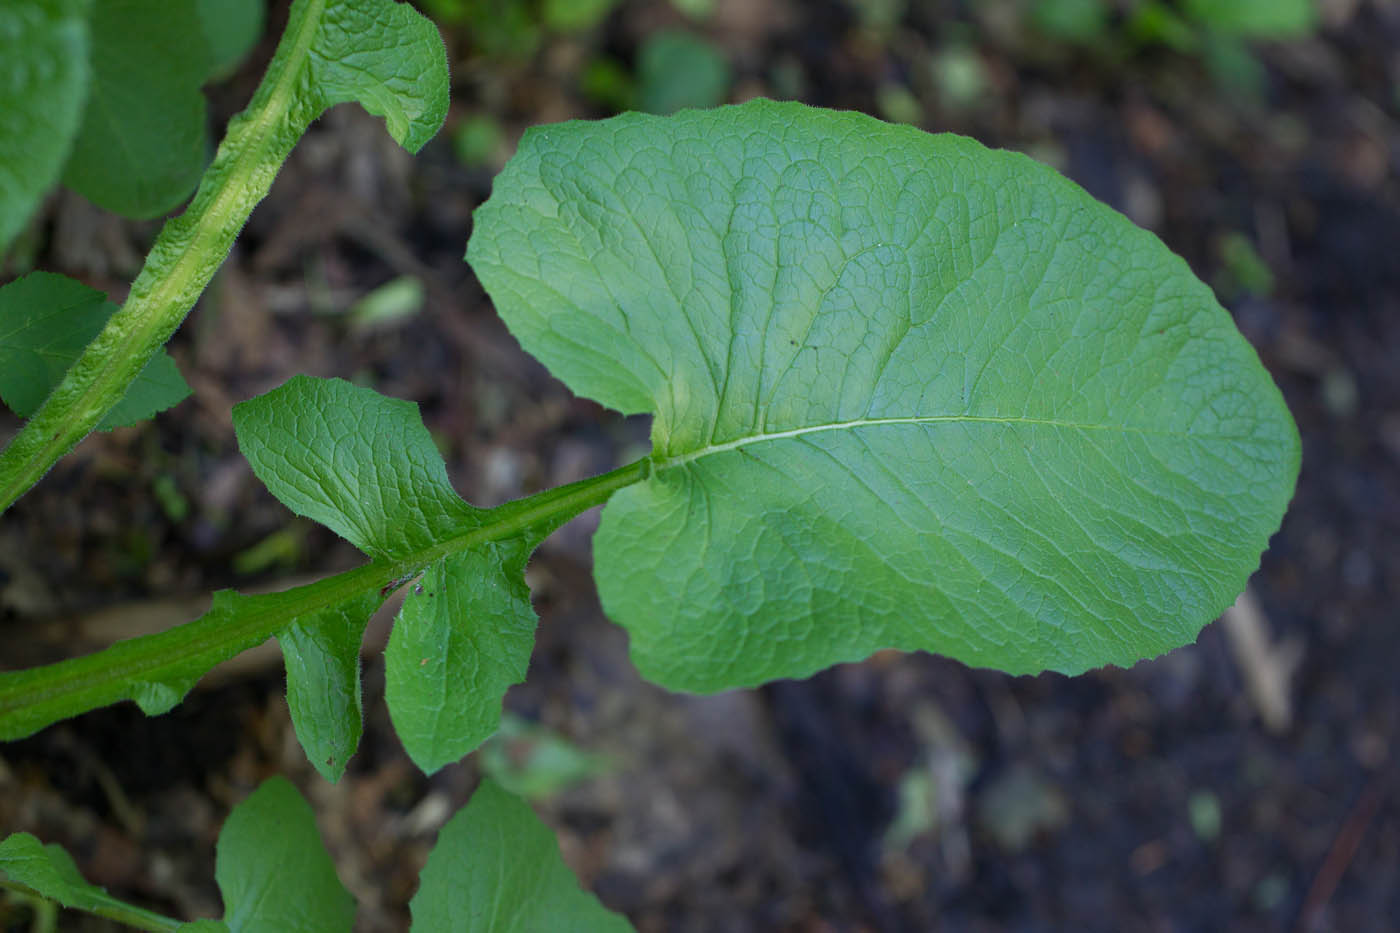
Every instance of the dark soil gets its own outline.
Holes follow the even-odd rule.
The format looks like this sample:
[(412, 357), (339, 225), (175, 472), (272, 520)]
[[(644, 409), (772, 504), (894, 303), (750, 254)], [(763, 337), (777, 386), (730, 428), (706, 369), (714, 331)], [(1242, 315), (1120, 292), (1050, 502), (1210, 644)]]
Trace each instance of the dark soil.
[[(1400, 8), (1387, 0), (1325, 0), (1315, 37), (1252, 47), (1265, 71), (1258, 94), (1222, 86), (1197, 56), (1133, 45), (1114, 31), (1085, 48), (1036, 35), (1014, 0), (915, 2), (884, 27), (837, 0), (722, 0), (703, 26), (736, 69), (731, 99), (794, 92), (809, 103), (879, 112), (891, 85), (909, 89), (929, 130), (952, 130), (1038, 155), (1161, 237), (1219, 291), (1287, 397), (1304, 439), (1303, 471), (1292, 507), (1251, 585), (1276, 648), (1298, 651), (1286, 727), (1266, 729), (1221, 624), (1209, 626), (1196, 644), (1126, 671), (1014, 678), (925, 655), (884, 654), (801, 681), (706, 698), (669, 694), (640, 681), (627, 660), (625, 635), (600, 615), (589, 571), (589, 516), (551, 538), (528, 572), (542, 622), (528, 681), (508, 696), (509, 709), (615, 761), (609, 772), (536, 802), (583, 881), (642, 930), (1390, 930), (1400, 928), (1400, 296)], [(648, 427), (574, 398), (513, 344), (461, 258), (473, 208), (487, 196), (494, 168), (459, 165), (447, 132), (411, 159), (362, 111), (342, 106), (317, 124), (297, 149), (211, 289), (171, 345), (196, 395), (148, 425), (89, 438), (0, 522), (0, 654), (10, 667), (52, 659), (113, 637), (102, 610), (123, 603), (137, 624), (198, 612), (178, 602), (226, 586), (268, 586), (353, 565), (356, 552), (322, 528), (290, 521), (237, 454), (228, 409), (298, 372), (353, 378), (420, 403), (462, 494), (483, 505), (601, 472), (644, 449)], [(24, 830), (69, 847), (89, 879), (173, 916), (217, 915), (212, 846), (228, 809), (271, 774), (289, 775), (310, 797), (365, 930), (405, 929), (417, 872), (442, 821), (468, 798), (480, 774), (474, 758), (425, 779), (404, 758), (383, 711), (383, 661), (366, 662), (366, 737), (344, 780), (332, 787), (313, 774), (292, 735), (275, 655), (204, 685), (170, 715), (148, 719), (128, 705), (90, 714), (0, 749), (0, 834)], [(528, 55), (490, 57), (462, 30), (448, 32), (456, 83), (451, 127), (473, 114), (494, 114), (513, 136), (535, 122), (607, 114), (580, 91), (582, 69), (600, 54), (631, 63), (641, 36), (682, 19), (668, 5), (634, 0), (583, 36), (548, 36)], [(47, 205), (38, 265), (122, 295), (157, 227), (106, 217), (71, 194)], [(356, 330), (338, 311), (398, 275), (418, 275), (429, 287), (423, 312), (383, 330)], [(1273, 286), (1248, 295), (1222, 249), (1228, 233), (1243, 234), (1273, 272)], [(954, 47), (980, 63), (985, 87), (961, 104), (929, 66)], [(222, 120), (245, 103), (272, 46), (211, 95)], [(280, 531), (285, 548), (242, 574), (237, 557)], [(0, 904), (5, 929), (26, 930), (25, 911)], [(187, 511), (162, 506), (158, 486), (183, 498)], [(61, 929), (108, 928), (68, 913)]]

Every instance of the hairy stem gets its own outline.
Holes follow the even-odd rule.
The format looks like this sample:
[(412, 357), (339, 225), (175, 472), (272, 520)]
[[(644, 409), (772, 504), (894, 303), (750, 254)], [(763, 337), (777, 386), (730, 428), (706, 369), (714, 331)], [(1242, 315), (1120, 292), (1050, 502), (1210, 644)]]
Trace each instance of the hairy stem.
[(21, 738), (59, 720), (136, 696), (144, 685), (186, 680), (191, 684), (213, 666), (278, 634), (294, 621), (411, 577), (439, 558), (491, 542), (544, 533), (609, 498), (617, 490), (646, 478), (651, 462), (645, 458), (605, 474), (505, 504), (491, 511), (481, 524), (403, 558), (377, 561), (289, 590), (264, 595), (237, 597), (236, 607), (218, 605), (199, 618), (166, 631), (123, 641), (93, 654), (22, 671), (0, 673), (0, 741)]
[(0, 454), (0, 512), (7, 508), (44, 475), (53, 464), (87, 435), (122, 397), (153, 355), (169, 340), (222, 263), (256, 204), (267, 194), (279, 168), (315, 114), (298, 99), (298, 84), (327, 0), (306, 0), (294, 6), (289, 23), (264, 77), (247, 108), (231, 120), (226, 134), (188, 209), (165, 224), (122, 308), (115, 313), (35, 414)]

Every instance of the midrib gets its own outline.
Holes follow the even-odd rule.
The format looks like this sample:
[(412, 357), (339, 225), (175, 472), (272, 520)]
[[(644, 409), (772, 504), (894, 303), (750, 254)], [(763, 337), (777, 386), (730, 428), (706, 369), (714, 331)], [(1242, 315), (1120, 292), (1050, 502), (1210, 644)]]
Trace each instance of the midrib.
[(1074, 422), (1052, 419), (1016, 417), (982, 416), (960, 414), (885, 418), (870, 418), (808, 426), (784, 431), (753, 434), (719, 444), (707, 445), (698, 449), (654, 462), (655, 470), (683, 465), (708, 456), (758, 444), (820, 433), (871, 427), (947, 423), (1017, 425), (1029, 425), (1088, 431), (1109, 431), (1122, 434), (1185, 437), (1185, 432), (1155, 431), (1142, 428), (1119, 425)]

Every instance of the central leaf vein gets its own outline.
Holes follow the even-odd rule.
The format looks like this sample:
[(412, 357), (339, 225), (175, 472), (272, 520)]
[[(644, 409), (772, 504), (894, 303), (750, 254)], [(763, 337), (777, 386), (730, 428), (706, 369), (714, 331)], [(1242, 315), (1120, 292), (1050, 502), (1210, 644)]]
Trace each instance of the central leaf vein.
[[(937, 424), (984, 424), (1018, 426), (1038, 426), (1080, 431), (1106, 431), (1129, 435), (1192, 439), (1207, 439), (1207, 437), (1182, 431), (1156, 430), (1125, 425), (1076, 422), (1020, 416), (983, 416), (962, 414), (877, 418), (865, 418), (806, 426), (783, 431), (756, 433), (723, 443), (707, 445), (696, 450), (656, 459), (654, 463), (656, 470), (685, 465), (708, 456), (762, 443), (802, 437), (812, 434), (884, 426)], [(1227, 439), (1213, 434), (1208, 439), (1218, 440)]]

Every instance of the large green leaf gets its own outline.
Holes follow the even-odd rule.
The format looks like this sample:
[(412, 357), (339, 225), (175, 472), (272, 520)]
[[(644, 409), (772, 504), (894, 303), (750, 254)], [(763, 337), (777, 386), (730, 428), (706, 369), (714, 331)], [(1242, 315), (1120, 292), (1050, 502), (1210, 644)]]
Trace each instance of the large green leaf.
[(523, 576), (524, 566), (538, 540), (519, 538), (506, 542), (486, 544), (439, 560), (414, 584), (395, 623), (386, 652), (386, 699), (395, 729), (407, 753), (421, 769), (429, 774), (473, 751), (499, 728), (504, 694), (511, 685), (523, 681), (534, 642), (536, 619)]
[(288, 780), (276, 777), (267, 780), (231, 812), (218, 837), (215, 876), (226, 906), (224, 921), (233, 933), (286, 933), (291, 930), (324, 933), (352, 929), (356, 904), (337, 876), (335, 867), (323, 845), (310, 807)]
[[(117, 309), (103, 293), (66, 277), (48, 272), (36, 272), (0, 287), (0, 399), (17, 414), (27, 418), (38, 408), (89, 342)], [(162, 351), (152, 358), (118, 404), (109, 410), (97, 427), (100, 431), (134, 424), (176, 404), (191, 393), (172, 357)]]
[(167, 212), (192, 193), (209, 156), (204, 97), (199, 89), (209, 70), (211, 57), (195, 0), (99, 0), (92, 8), (92, 89), (80, 129), (63, 176), (65, 184), (104, 208), (132, 217), (151, 217)]
[(560, 856), (556, 839), (525, 802), (485, 780), (467, 805), (443, 827), (421, 875), (420, 886), (411, 903), (414, 933), (498, 933), (503, 930), (524, 933), (616, 933), (633, 929), (624, 918), (605, 909), (592, 894), (582, 890)]
[(0, 252), (4, 251), (14, 236), (22, 229), (40, 199), (56, 181), (81, 121), (89, 80), (89, 36), (86, 18), (87, 3), (82, 0), (10, 0), (0, 6), (0, 103)]
[(633, 657), (645, 676), (671, 687), (707, 691), (800, 675), (886, 647), (928, 650), (1016, 673), (1130, 663), (1185, 643), (1236, 597), (1281, 518), (1297, 474), (1299, 439), (1278, 391), (1213, 295), (1160, 242), (1043, 165), (954, 136), (934, 136), (855, 115), (761, 101), (663, 118), (635, 115), (531, 130), (476, 217), (468, 257), (513, 333), (575, 391), (627, 413), (654, 412), (652, 476), (611, 499), (595, 539), (596, 573), (605, 610), (630, 630)]

